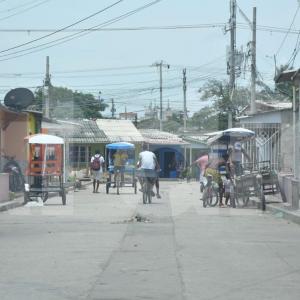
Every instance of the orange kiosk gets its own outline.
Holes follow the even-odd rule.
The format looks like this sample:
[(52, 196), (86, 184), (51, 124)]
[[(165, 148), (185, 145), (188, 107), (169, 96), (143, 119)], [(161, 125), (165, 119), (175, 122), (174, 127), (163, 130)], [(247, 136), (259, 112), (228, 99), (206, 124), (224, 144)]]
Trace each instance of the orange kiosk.
[(61, 138), (56, 136), (45, 134), (35, 134), (25, 138), (28, 144), (29, 151), (28, 152), (28, 166), (26, 171), (27, 179), (27, 183), (25, 183), (24, 202), (26, 203), (34, 198), (41, 197), (44, 203), (48, 198), (49, 192), (58, 192), (62, 199), (62, 204), (66, 205), (66, 196), (63, 179), (64, 167), (64, 140)]

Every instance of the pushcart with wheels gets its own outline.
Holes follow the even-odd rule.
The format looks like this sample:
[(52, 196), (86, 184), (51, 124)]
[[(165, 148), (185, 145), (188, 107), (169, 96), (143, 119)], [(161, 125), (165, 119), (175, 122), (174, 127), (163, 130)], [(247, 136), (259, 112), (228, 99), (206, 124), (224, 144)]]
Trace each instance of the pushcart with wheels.
[[(113, 189), (115, 190), (117, 194), (120, 194), (121, 189), (131, 187), (129, 188), (133, 188), (134, 193), (137, 194), (137, 181), (135, 172), (134, 155), (135, 148), (134, 144), (123, 142), (119, 142), (117, 143), (113, 143), (106, 145), (106, 161), (108, 162), (106, 176), (106, 193), (109, 194), (110, 190)], [(120, 155), (122, 159), (122, 165), (115, 165), (115, 159), (116, 155)]]
[[(251, 168), (248, 172), (244, 172), (244, 174), (237, 176), (234, 175), (233, 182), (234, 187), (233, 196), (234, 201), (237, 206), (244, 207), (248, 204), (250, 197), (254, 196), (260, 199), (262, 209), (265, 210), (265, 201), (263, 179), (263, 175), (260, 170), (253, 170), (253, 166), (251, 163)], [(233, 144), (236, 142), (240, 142), (242, 143), (250, 140), (255, 137), (255, 133), (250, 130), (242, 128), (231, 128), (219, 132), (214, 136), (209, 139), (208, 142), (212, 147), (216, 146), (223, 150), (221, 154), (228, 153), (229, 145)]]
[(36, 134), (25, 138), (28, 144), (29, 151), (28, 160), (28, 166), (26, 172), (27, 178), (24, 191), (24, 202), (25, 204), (30, 201), (37, 201), (40, 197), (43, 202), (47, 201), (50, 193), (58, 193), (62, 200), (62, 204), (66, 206), (66, 194), (63, 177), (64, 163), (64, 140), (61, 138), (56, 136), (45, 134)]
[(246, 207), (248, 204), (251, 197), (256, 197), (261, 200), (263, 210), (265, 206), (265, 198), (263, 190), (262, 182), (262, 178), (261, 174), (257, 171), (253, 171), (250, 173), (235, 177), (234, 182), (234, 199), (236, 203), (237, 206), (242, 207)]

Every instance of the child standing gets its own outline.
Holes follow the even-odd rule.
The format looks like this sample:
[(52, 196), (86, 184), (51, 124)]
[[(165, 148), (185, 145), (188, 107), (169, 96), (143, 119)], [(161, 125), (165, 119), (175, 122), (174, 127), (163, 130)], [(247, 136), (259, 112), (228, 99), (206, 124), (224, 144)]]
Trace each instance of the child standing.
[(224, 181), (225, 200), (225, 205), (229, 206), (228, 205), (228, 201), (233, 208), (235, 208), (234, 193), (234, 188), (232, 180), (230, 178), (229, 174), (226, 174), (226, 179)]

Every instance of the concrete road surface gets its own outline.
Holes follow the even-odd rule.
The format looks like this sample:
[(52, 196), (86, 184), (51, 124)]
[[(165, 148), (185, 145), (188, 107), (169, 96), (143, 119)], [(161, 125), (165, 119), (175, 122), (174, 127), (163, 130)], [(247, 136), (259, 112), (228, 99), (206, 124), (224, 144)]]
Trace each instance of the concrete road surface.
[[(116, 195), (115, 190), (111, 188), (109, 196), (105, 194), (103, 185), (99, 194), (91, 194), (91, 187), (81, 191), (68, 194), (67, 206), (62, 206), (59, 198), (50, 198), (43, 207), (21, 207), (0, 214), (0, 296), (0, 300), (31, 299), (123, 299), (232, 299), (300, 299), (300, 227), (275, 216), (263, 213), (253, 207), (242, 209), (221, 208), (217, 207), (204, 209), (200, 200), (199, 185), (195, 182), (161, 182), (162, 199), (154, 199), (153, 205), (142, 205), (140, 194), (135, 195), (132, 188), (123, 188), (120, 195)], [(136, 215), (143, 222), (136, 222)]]

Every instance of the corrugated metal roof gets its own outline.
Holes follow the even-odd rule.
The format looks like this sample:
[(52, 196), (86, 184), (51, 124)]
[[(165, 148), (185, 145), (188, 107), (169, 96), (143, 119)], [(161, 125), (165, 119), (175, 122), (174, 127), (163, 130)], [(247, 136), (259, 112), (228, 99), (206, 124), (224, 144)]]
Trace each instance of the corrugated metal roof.
[(49, 133), (49, 134), (53, 134), (62, 137), (66, 140), (71, 143), (82, 144), (105, 143), (109, 141), (104, 132), (97, 126), (96, 121), (92, 120), (77, 120), (71, 121), (59, 120), (55, 122), (47, 122), (43, 121), (42, 128), (47, 128)]
[(189, 143), (185, 142), (183, 139), (178, 136), (177, 135), (166, 132), (161, 131), (154, 129), (141, 129), (140, 131), (146, 142), (150, 144), (170, 145), (189, 145)]
[(133, 142), (140, 143), (144, 141), (144, 139), (142, 135), (136, 128), (133, 123), (129, 120), (104, 119), (98, 119), (96, 122), (98, 126), (104, 133), (108, 138), (110, 142)]

